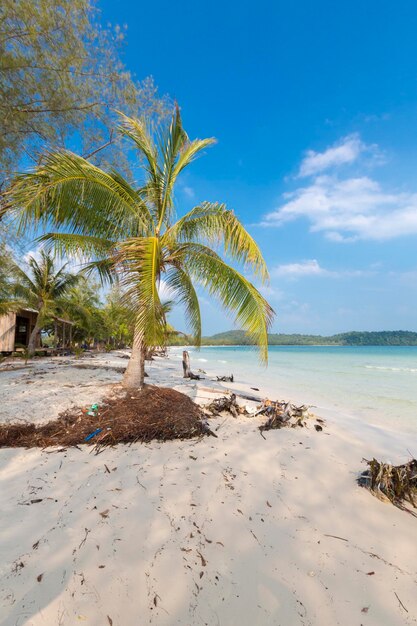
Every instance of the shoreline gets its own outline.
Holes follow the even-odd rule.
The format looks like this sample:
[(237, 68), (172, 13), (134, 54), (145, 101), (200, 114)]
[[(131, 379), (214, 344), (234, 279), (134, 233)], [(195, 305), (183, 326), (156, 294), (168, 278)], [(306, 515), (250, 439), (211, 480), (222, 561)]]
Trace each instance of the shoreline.
[[(373, 416), (363, 410), (359, 411), (353, 407), (340, 405), (336, 406), (323, 402), (316, 398), (311, 398), (312, 412), (333, 422), (337, 425), (353, 428), (357, 431), (364, 429), (374, 430), (377, 434), (380, 430), (382, 436), (393, 436), (401, 440), (410, 448), (410, 438), (414, 441), (417, 435), (416, 429), (411, 426), (399, 427), (386, 421), (379, 423), (375, 422)], [(250, 389), (252, 385), (260, 388), (261, 397), (267, 397), (274, 400), (279, 399), (293, 402), (299, 405), (310, 402), (306, 395), (295, 393), (290, 389), (285, 387), (285, 383), (281, 378), (279, 392), (270, 384), (263, 382), (260, 373), (256, 372), (250, 382), (246, 380), (229, 385), (231, 389), (238, 389), (239, 384), (246, 389)], [(213, 363), (207, 362), (194, 362), (194, 368), (208, 366), (213, 367)], [(175, 347), (169, 347), (170, 351), (187, 349), (185, 347)], [(414, 449), (414, 456), (417, 456), (417, 449)], [(196, 354), (202, 353), (195, 349)], [(250, 394), (254, 391), (245, 391)], [(179, 355), (174, 358), (179, 359)]]
[[(415, 624), (417, 612), (416, 582), (417, 576), (414, 554), (416, 518), (380, 501), (355, 483), (357, 474), (364, 469), (362, 457), (403, 454), (402, 444), (381, 428), (377, 434), (368, 425), (337, 424), (337, 415), (327, 416), (324, 431), (318, 434), (313, 427), (268, 431), (263, 440), (257, 428), (263, 419), (242, 417), (209, 419), (219, 438), (116, 446), (94, 455), (87, 445), (65, 450), (0, 449), (0, 486), (4, 503), (0, 527), (0, 626), (72, 626), (77, 623), (120, 626), (190, 624), (329, 626)], [(84, 405), (117, 389), (125, 359), (112, 352), (91, 358), (38, 361), (33, 368), (0, 374), (1, 417), (13, 410), (40, 422), (57, 409), (83, 398)], [(183, 380), (180, 359), (158, 357), (147, 366), (147, 383), (173, 387), (200, 402), (233, 388), (229, 383)], [(232, 386), (252, 395), (246, 384), (236, 383)]]
[[(376, 344), (268, 344), (268, 348), (279, 347), (325, 347), (348, 348), (412, 348), (416, 348), (417, 344), (392, 344), (388, 345)], [(167, 346), (170, 348), (177, 348), (188, 349), (192, 348), (198, 350), (202, 348), (234, 348), (239, 347), (256, 349), (256, 344), (202, 344), (199, 349), (194, 345), (191, 344), (187, 346)]]

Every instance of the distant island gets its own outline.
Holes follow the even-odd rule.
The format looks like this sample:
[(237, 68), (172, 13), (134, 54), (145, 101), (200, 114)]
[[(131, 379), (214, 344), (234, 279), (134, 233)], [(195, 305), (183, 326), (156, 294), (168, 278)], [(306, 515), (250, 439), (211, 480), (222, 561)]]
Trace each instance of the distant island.
[[(417, 332), (405, 331), (395, 331), (363, 332), (353, 331), (330, 336), (295, 334), (268, 334), (268, 341), (269, 345), (320, 345), (343, 346), (417, 346)], [(244, 331), (237, 330), (233, 330), (202, 338), (202, 345), (210, 346), (221, 345), (252, 345), (250, 339), (245, 335)], [(176, 345), (193, 344), (192, 338), (182, 334), (176, 336), (172, 336), (170, 340), (170, 345)]]

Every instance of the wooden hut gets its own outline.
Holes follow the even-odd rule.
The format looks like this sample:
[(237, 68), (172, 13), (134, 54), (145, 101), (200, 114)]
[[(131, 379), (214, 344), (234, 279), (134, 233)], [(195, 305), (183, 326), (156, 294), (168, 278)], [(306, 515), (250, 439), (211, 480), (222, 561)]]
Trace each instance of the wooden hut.
[[(12, 353), (17, 349), (27, 347), (32, 330), (35, 326), (38, 313), (35, 309), (24, 308), (14, 312), (10, 312), (6, 315), (0, 316), (0, 353)], [(60, 318), (54, 318), (55, 336), (55, 340), (61, 350), (70, 347), (72, 339), (72, 328), (73, 322)]]
[(19, 347), (26, 347), (29, 342), (30, 335), (36, 323), (38, 312), (33, 309), (21, 309), (15, 312), (10, 312), (6, 315), (0, 316), (0, 352), (4, 352), (8, 353), (12, 352)]

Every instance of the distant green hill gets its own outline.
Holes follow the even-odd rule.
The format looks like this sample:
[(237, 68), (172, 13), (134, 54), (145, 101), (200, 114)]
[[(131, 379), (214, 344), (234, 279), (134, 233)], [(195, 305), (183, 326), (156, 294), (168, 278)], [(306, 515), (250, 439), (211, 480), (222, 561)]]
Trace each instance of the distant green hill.
[[(269, 334), (268, 339), (269, 345), (319, 345), (374, 346), (417, 346), (417, 332), (407, 331), (355, 332), (357, 331), (328, 336), (293, 334)], [(213, 335), (202, 339), (202, 345), (250, 345), (251, 342), (243, 331), (235, 330)], [(182, 336), (178, 341), (183, 344), (188, 342)]]

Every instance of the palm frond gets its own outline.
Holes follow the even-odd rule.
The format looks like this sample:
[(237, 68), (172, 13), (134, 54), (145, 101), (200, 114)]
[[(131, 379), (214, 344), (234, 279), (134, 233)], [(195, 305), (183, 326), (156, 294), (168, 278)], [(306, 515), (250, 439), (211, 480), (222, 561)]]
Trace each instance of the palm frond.
[(201, 316), (199, 302), (197, 294), (190, 277), (187, 272), (178, 267), (172, 267), (164, 277), (167, 285), (173, 292), (177, 298), (179, 303), (185, 306), (186, 319), (191, 329), (197, 346), (201, 346)]
[(174, 186), (179, 175), (186, 166), (190, 164), (203, 149), (215, 142), (214, 138), (190, 141), (186, 133), (183, 128), (179, 107), (176, 106), (169, 129), (161, 143), (160, 149), (162, 161), (161, 167), (162, 175), (162, 204), (159, 219), (159, 229), (163, 223), (168, 224), (172, 216), (173, 202), (173, 192)]
[(67, 151), (59, 151), (45, 155), (42, 164), (32, 172), (17, 177), (8, 194), (10, 200), (13, 204), (13, 211), (19, 220), (20, 231), (25, 230), (32, 223), (65, 229), (73, 233), (118, 238), (129, 232), (133, 235), (149, 227), (150, 214), (146, 204), (138, 193), (118, 174), (107, 173), (79, 156)]
[(96, 275), (102, 285), (110, 285), (114, 283), (117, 279), (117, 275), (115, 271), (115, 262), (113, 258), (105, 258), (85, 263), (82, 267), (80, 273), (88, 277)]
[(98, 237), (68, 233), (53, 232), (40, 236), (37, 241), (45, 245), (46, 250), (54, 250), (59, 256), (63, 257), (76, 255), (77, 256), (91, 258), (97, 257), (110, 256), (114, 253), (115, 247), (115, 242), (109, 239)]
[(133, 302), (137, 313), (136, 322), (136, 329), (147, 345), (156, 346), (164, 344), (166, 321), (164, 310), (159, 295), (158, 288), (161, 270), (162, 251), (159, 237), (143, 237), (141, 238), (132, 238), (120, 244), (117, 260), (124, 270), (121, 283), (126, 289), (125, 298), (129, 303)]
[(32, 293), (36, 293), (37, 287), (35, 283), (25, 271), (19, 266), (15, 264), (11, 271), (11, 275), (13, 279), (13, 285), (15, 293), (17, 293), (17, 289), (25, 290), (26, 294)]
[(31, 288), (23, 282), (18, 280), (13, 284), (12, 288), (13, 296), (17, 299), (22, 302), (27, 306), (31, 307), (36, 308), (37, 305), (36, 288)]
[(225, 310), (233, 314), (236, 324), (244, 329), (253, 342), (259, 347), (261, 360), (266, 363), (268, 352), (268, 341), (267, 334), (275, 312), (255, 287), (243, 276), (233, 268), (229, 266), (221, 259), (217, 255), (207, 254), (203, 251), (190, 250), (190, 254), (185, 256), (187, 271), (196, 282), (201, 284), (211, 295), (219, 299)]
[(63, 273), (59, 275), (55, 275), (55, 283), (51, 292), (51, 299), (55, 300), (62, 297), (73, 287), (77, 285), (80, 280), (80, 274)]
[(6, 315), (11, 312), (13, 312), (19, 310), (23, 305), (24, 307), (24, 302), (19, 300), (13, 299), (4, 299), (0, 296), (0, 316)]
[(171, 216), (173, 207), (173, 199), (172, 195), (173, 183), (172, 177), (178, 154), (187, 141), (188, 137), (183, 128), (178, 105), (176, 105), (171, 121), (170, 125), (166, 131), (160, 133), (158, 141), (159, 146), (161, 178), (160, 185), (160, 192), (161, 202), (159, 207), (158, 224), (157, 228), (159, 232), (163, 224), (168, 222)]
[(205, 202), (193, 209), (175, 223), (165, 234), (167, 239), (171, 238), (178, 241), (201, 241), (218, 246), (222, 245), (226, 254), (235, 260), (243, 263), (252, 269), (256, 275), (260, 277), (262, 281), (267, 281), (269, 277), (267, 268), (261, 252), (257, 244), (241, 223), (234, 213), (223, 204)]
[(194, 161), (205, 148), (215, 144), (217, 140), (214, 138), (198, 139), (189, 142), (181, 151), (179, 157), (172, 174), (172, 184), (174, 184), (180, 173), (190, 164)]
[(129, 117), (118, 111), (121, 118), (121, 123), (118, 128), (119, 132), (133, 141), (141, 154), (146, 160), (146, 169), (152, 181), (155, 182), (159, 180), (161, 173), (159, 169), (157, 152), (149, 126), (146, 120)]

